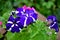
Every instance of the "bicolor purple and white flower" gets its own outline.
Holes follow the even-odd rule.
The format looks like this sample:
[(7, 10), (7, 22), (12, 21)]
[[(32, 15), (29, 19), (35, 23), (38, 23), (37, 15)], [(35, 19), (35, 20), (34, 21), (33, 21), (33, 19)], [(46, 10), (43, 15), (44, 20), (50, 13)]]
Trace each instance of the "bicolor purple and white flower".
[[(37, 20), (37, 16), (36, 12), (34, 8), (29, 8), (31, 7), (22, 6), (24, 7), (18, 8), (17, 7), (16, 11), (12, 11), (10, 16), (6, 25), (6, 29), (9, 31), (10, 30), (12, 32), (18, 32), (24, 27), (30, 24), (31, 23), (35, 22)], [(16, 18), (14, 18), (14, 13), (16, 16)]]
[(57, 19), (55, 16), (48, 16), (46, 21), (47, 21), (51, 20), (52, 22), (49, 27), (49, 29), (53, 29), (51, 28), (55, 29), (55, 32), (58, 32), (59, 31)]
[(17, 17), (15, 18), (11, 15), (8, 20), (7, 25), (6, 23), (6, 28), (8, 31), (15, 32), (19, 32), (23, 27), (20, 22), (20, 17)]
[(15, 10), (20, 12), (15, 14), (17, 14), (17, 17), (18, 15), (21, 19), (20, 20), (22, 25), (25, 27), (26, 26), (33, 22), (35, 22), (37, 19), (37, 13), (36, 13), (34, 8), (32, 7), (33, 8), (24, 6), (22, 8), (18, 8)]

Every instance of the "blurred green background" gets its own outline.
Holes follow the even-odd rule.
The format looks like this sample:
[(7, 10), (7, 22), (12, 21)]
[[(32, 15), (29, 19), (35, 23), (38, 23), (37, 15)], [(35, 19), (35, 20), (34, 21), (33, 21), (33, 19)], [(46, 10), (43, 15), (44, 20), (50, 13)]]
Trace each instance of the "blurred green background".
[[(9, 17), (10, 13), (12, 10), (15, 10), (17, 7), (22, 7), (23, 5), (30, 6), (30, 7), (34, 7), (35, 9), (46, 17), (50, 15), (55, 15), (57, 18), (58, 19), (58, 22), (60, 26), (60, 20), (59, 19), (60, 19), (60, 0), (0, 0), (0, 21), (2, 21), (3, 22), (3, 27), (5, 28), (7, 26), (5, 26), (6, 23)], [(7, 35), (7, 38), (9, 33)], [(10, 35), (13, 35), (13, 34), (10, 34)], [(48, 36), (46, 38), (49, 37)], [(51, 37), (54, 38), (54, 37)], [(30, 39), (33, 40), (33, 39)], [(43, 39), (40, 39), (43, 40)], [(32, 29), (32, 30), (34, 30)], [(46, 36), (45, 34), (44, 34)], [(51, 40), (49, 39), (49, 40)], [(37, 23), (38, 24), (38, 23)], [(41, 26), (41, 25), (40, 25)], [(41, 33), (41, 32), (40, 33)], [(37, 37), (37, 36), (36, 36)], [(13, 40), (13, 39), (12, 39)], [(37, 39), (36, 39), (37, 40)], [(46, 39), (45, 39), (46, 40)], [(52, 40), (53, 40), (53, 39)], [(55, 40), (55, 39), (54, 40)]]

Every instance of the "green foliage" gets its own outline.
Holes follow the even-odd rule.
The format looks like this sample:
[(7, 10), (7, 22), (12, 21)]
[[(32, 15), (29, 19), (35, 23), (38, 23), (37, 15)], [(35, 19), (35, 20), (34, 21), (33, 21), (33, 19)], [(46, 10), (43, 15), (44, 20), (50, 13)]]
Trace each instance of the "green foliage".
[(4, 13), (5, 12), (9, 9), (10, 11), (12, 8), (12, 4), (10, 0), (5, 0), (7, 1), (3, 0), (4, 1), (0, 0), (0, 15), (1, 17)]
[[(37, 19), (36, 23), (34, 23), (28, 26), (27, 28), (24, 28), (20, 31), (22, 32), (16, 33), (14, 33), (8, 32), (6, 35), (7, 40), (56, 40), (56, 34), (55, 36), (54, 31), (51, 32), (53, 33), (49, 35), (46, 33), (52, 31), (48, 29), (47, 26), (45, 26), (44, 22), (38, 21)], [(42, 24), (43, 24), (43, 25), (42, 26)]]
[(21, 6), (26, 5), (31, 7), (35, 7), (35, 9), (45, 16), (47, 17), (49, 15), (53, 15), (51, 14), (56, 12), (53, 10), (56, 10), (56, 7), (59, 7), (60, 9), (59, 5), (60, 7), (60, 1), (59, 0), (55, 1), (57, 0), (46, 0), (48, 1), (44, 0), (5, 0), (7, 1), (3, 0), (4, 1), (0, 0), (0, 12), (1, 10), (0, 14), (1, 12), (0, 16), (1, 14), (2, 16), (7, 9), (10, 10), (15, 8), (13, 7), (23, 7)]
[[(6, 24), (8, 19), (10, 15), (10, 12), (13, 10), (15, 10), (15, 7), (23, 7), (21, 6), (26, 5), (32, 7), (33, 7), (39, 12), (45, 16), (47, 17), (47, 16), (55, 14), (53, 15), (57, 15), (56, 16), (60, 25), (60, 19), (59, 21), (60, 17), (60, 0), (46, 0), (48, 1), (44, 0), (0, 0), (0, 21), (4, 22), (3, 23), (2, 27), (3, 25), (3, 28), (6, 28), (5, 24)], [(21, 32), (17, 33), (6, 32), (8, 33), (6, 34), (7, 40), (56, 40), (56, 35), (55, 35), (53, 30), (51, 35), (46, 34), (52, 30), (50, 30), (48, 29), (43, 22), (39, 21), (35, 21), (37, 22), (30, 25), (26, 28), (23, 28)], [(1, 37), (0, 38), (3, 36), (1, 35), (0, 34)]]
[[(9, 0), (3, 1), (5, 0), (1, 1), (3, 0), (0, 1), (1, 3), (0, 7), (1, 9), (0, 10), (2, 10), (1, 13), (4, 13), (5, 11), (5, 10), (9, 9), (13, 9), (13, 7), (20, 7), (24, 5), (31, 6), (35, 7), (36, 10), (40, 12), (46, 16), (51, 15), (51, 13), (52, 13), (50, 9), (52, 9), (50, 8), (54, 6), (54, 1), (50, 1), (46, 2), (45, 0)], [(4, 14), (0, 14), (2, 15)]]
[(3, 24), (3, 28), (6, 28), (6, 24), (10, 15), (11, 10), (7, 10), (4, 14), (3, 16), (2, 14), (2, 19), (1, 17)]
[(60, 19), (59, 21), (60, 17), (60, 8), (59, 8), (55, 11), (57, 12), (53, 14), (56, 15), (59, 25), (60, 28)]
[(2, 36), (4, 35), (0, 34), (0, 38), (4, 37)]

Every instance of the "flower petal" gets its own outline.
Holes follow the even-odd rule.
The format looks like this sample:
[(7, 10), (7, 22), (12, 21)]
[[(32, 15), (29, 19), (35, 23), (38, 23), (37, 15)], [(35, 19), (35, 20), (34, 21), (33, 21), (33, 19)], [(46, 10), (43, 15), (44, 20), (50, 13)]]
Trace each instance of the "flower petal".
[(24, 25), (25, 17), (23, 15), (20, 19), (20, 23), (23, 25)]
[(25, 5), (21, 8), (26, 9), (28, 7)]
[(18, 26), (14, 25), (14, 28), (13, 26), (11, 32), (19, 32), (20, 31)]
[(12, 24), (14, 23), (11, 21), (6, 22)]
[(25, 12), (29, 14), (31, 13), (35, 13), (34, 12), (33, 10), (26, 9), (26, 11)]
[(14, 17), (11, 15), (8, 20), (8, 21), (12, 21), (13, 22), (14, 21)]
[(33, 19), (37, 20), (37, 14), (35, 13), (31, 15), (32, 19), (35, 18)]
[(24, 26), (23, 24), (24, 27), (28, 25), (26, 23), (27, 21), (27, 17), (25, 17)]
[(6, 26), (7, 31), (12, 25), (13, 24), (7, 23)]
[(17, 8), (16, 10), (20, 12), (16, 15), (18, 15), (19, 16), (23, 14), (21, 12), (23, 12), (23, 8)]
[(28, 25), (33, 22), (33, 19), (30, 17), (28, 17), (26, 23)]
[(19, 22), (17, 23), (19, 27), (19, 28), (23, 29), (23, 25)]
[(20, 21), (20, 17), (16, 17), (15, 19), (16, 23), (18, 21)]

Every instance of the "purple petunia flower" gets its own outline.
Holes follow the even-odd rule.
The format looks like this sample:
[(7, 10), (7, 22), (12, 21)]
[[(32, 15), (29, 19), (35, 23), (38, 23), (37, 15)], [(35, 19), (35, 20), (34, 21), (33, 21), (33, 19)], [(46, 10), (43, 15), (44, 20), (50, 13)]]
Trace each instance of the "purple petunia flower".
[[(30, 8), (30, 7), (23, 6), (22, 8), (17, 8), (16, 11), (12, 11), (11, 15), (10, 16), (6, 25), (6, 29), (9, 31), (10, 30), (12, 32), (18, 32), (24, 27), (30, 24), (31, 23), (35, 22), (37, 19), (37, 15), (34, 8)], [(14, 14), (16, 14), (16, 18), (14, 18)]]
[(35, 8), (32, 8), (24, 6), (21, 8), (17, 8), (16, 10), (20, 12), (15, 14), (17, 14), (17, 17), (18, 15), (21, 19), (20, 20), (22, 25), (25, 27), (26, 26), (33, 22), (35, 22), (37, 19), (37, 15), (34, 9)]
[(49, 27), (55, 29), (55, 32), (58, 32), (59, 31), (57, 19), (55, 16), (48, 16), (47, 19), (47, 21), (51, 20), (52, 22)]
[(15, 18), (11, 15), (8, 20), (7, 25), (6, 23), (6, 28), (8, 31), (15, 32), (19, 32), (23, 27), (20, 22), (20, 17), (17, 17)]

